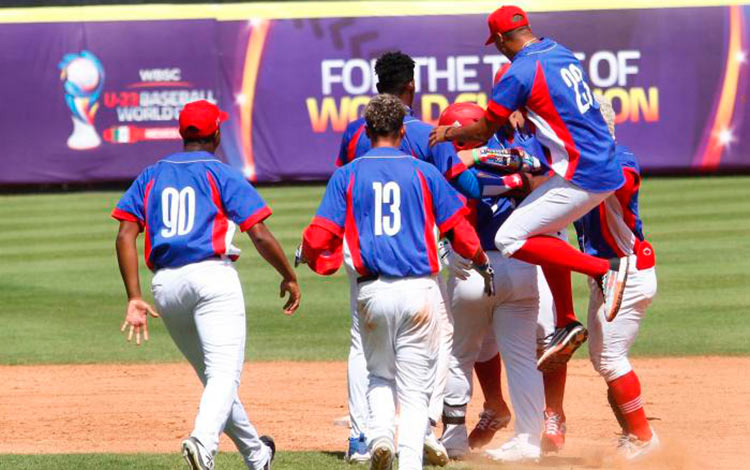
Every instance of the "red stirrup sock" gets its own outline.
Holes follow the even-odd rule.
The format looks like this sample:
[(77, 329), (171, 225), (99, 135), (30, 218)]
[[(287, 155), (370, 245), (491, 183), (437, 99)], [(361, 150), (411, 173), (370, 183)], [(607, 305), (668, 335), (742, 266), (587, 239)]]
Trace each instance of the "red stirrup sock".
[(484, 396), (484, 408), (490, 408), (496, 411), (503, 412), (508, 410), (508, 407), (504, 400), (502, 393), (501, 380), (501, 364), (500, 355), (498, 354), (489, 360), (484, 362), (476, 362), (474, 368)]
[(608, 383), (609, 388), (615, 401), (620, 409), (623, 417), (627, 423), (628, 431), (642, 441), (649, 441), (652, 437), (652, 432), (645, 413), (641, 396), (641, 388), (639, 380), (634, 371), (630, 372)]
[(545, 393), (546, 410), (559, 414), (565, 422), (565, 414), (563, 408), (564, 395), (567, 373), (567, 364), (566, 364), (553, 371), (543, 373), (543, 378)]
[(581, 273), (595, 277), (605, 275), (610, 268), (609, 260), (596, 257), (580, 252), (567, 242), (555, 237), (547, 236), (535, 236), (526, 240), (524, 244), (511, 256), (522, 261), (542, 266), (551, 266)]
[(553, 297), (555, 306), (556, 327), (561, 328), (573, 322), (577, 322), (578, 320), (574, 310), (572, 291), (571, 275), (571, 271), (565, 269), (549, 266), (542, 266), (543, 272)]

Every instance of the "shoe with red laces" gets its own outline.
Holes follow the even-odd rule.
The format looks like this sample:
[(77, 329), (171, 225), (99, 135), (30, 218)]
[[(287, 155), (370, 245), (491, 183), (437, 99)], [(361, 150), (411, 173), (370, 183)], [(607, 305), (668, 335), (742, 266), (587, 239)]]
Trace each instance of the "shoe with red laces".
[(549, 411), (545, 411), (545, 428), (542, 436), (541, 445), (542, 451), (545, 453), (559, 452), (564, 445), (565, 441), (566, 425), (564, 420), (559, 413)]
[(480, 419), (470, 434), (468, 438), (469, 445), (472, 449), (476, 448), (480, 448), (491, 442), (496, 432), (508, 426), (511, 419), (510, 413), (507, 409), (504, 411), (497, 411), (488, 407), (480, 413)]

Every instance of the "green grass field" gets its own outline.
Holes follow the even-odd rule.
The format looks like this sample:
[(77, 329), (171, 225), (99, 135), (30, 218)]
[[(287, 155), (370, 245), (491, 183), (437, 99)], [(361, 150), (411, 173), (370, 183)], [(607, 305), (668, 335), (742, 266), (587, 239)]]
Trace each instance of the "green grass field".
[[(125, 299), (114, 255), (114, 239), (118, 224), (108, 217), (121, 192), (88, 192), (84, 193), (0, 196), (0, 292), (3, 326), (0, 330), (0, 364), (170, 362), (182, 360), (159, 321), (151, 322), (151, 343), (138, 349), (126, 343), (118, 329), (124, 312)], [(646, 232), (656, 249), (660, 293), (650, 310), (633, 353), (637, 355), (747, 355), (750, 351), (750, 320), (750, 178), (746, 177), (645, 179), (641, 203)], [(345, 359), (349, 335), (348, 286), (342, 271), (332, 278), (319, 278), (305, 268), (300, 271), (304, 307), (291, 319), (281, 314), (277, 275), (262, 263), (245, 234), (235, 238), (244, 253), (237, 264), (244, 287), (248, 312), (248, 358), (253, 361)], [(319, 202), (323, 186), (266, 187), (260, 190), (274, 211), (269, 224), (290, 255)], [(27, 469), (56, 468), (100, 469), (105, 468), (142, 469), (183, 468), (174, 455), (123, 456), (94, 454), (79, 456), (22, 456), (0, 455), (0, 468)], [(315, 453), (281, 453), (276, 469), (347, 468), (336, 454)], [(578, 312), (585, 312), (586, 293), (582, 277), (577, 275), (575, 289)], [(221, 455), (221, 468), (241, 468), (235, 454)], [(142, 285), (147, 293), (151, 274), (142, 267)]]

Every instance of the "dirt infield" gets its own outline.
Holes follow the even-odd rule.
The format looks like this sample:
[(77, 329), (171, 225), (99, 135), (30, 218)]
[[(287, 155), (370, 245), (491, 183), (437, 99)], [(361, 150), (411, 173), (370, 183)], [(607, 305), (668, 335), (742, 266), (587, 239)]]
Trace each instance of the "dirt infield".
[[(190, 429), (201, 391), (198, 380), (187, 364), (152, 365), (0, 366), (2, 382), (0, 389), (0, 453), (174, 452)], [(642, 468), (686, 469), (749, 468), (750, 461), (750, 358), (702, 358), (640, 359), (634, 361), (643, 383), (648, 414), (665, 444), (663, 454)], [(346, 414), (346, 364), (338, 362), (270, 362), (245, 365), (241, 395), (253, 421), (262, 432), (272, 434), (282, 450), (344, 450), (347, 428), (334, 425), (336, 419)], [(566, 403), (569, 429), (567, 447), (561, 454), (547, 460), (543, 467), (566, 468), (601, 468), (614, 443), (616, 425), (607, 404), (604, 384), (585, 361), (574, 361), (570, 368)], [(477, 419), (479, 400), (470, 406), (470, 425)], [(509, 436), (509, 432), (500, 432), (496, 438), (496, 445)], [(234, 450), (226, 438), (221, 449)]]

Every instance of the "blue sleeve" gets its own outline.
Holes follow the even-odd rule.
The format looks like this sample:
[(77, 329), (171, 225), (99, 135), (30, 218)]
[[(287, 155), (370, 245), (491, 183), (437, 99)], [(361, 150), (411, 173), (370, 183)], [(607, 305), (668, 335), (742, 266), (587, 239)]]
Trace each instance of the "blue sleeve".
[(453, 186), (463, 195), (470, 199), (480, 199), (482, 194), (482, 185), (474, 171), (464, 171), (456, 178), (452, 180)]
[(238, 225), (241, 231), (246, 231), (256, 224), (264, 220), (271, 215), (271, 210), (254, 187), (236, 170), (225, 165), (221, 165), (216, 175), (220, 191), (221, 202), (228, 218), (233, 222)]
[(510, 68), (503, 77), (493, 88), (491, 97), (488, 106), (486, 116), (490, 121), (496, 122), (502, 118), (505, 119), (512, 112), (518, 109), (524, 105), (528, 99), (534, 82), (535, 68), (532, 62), (526, 60), (513, 63)]
[(112, 213), (112, 217), (118, 220), (125, 220), (138, 223), (141, 227), (145, 226), (145, 211), (144, 207), (146, 194), (146, 189), (150, 181), (150, 168), (147, 168), (136, 178), (128, 189), (120, 199)]
[[(351, 122), (347, 127), (342, 137), (339, 151), (336, 162), (336, 166), (339, 167), (348, 164), (357, 156), (356, 153), (359, 148), (359, 141), (364, 133), (364, 123), (360, 118), (359, 120)], [(355, 152), (352, 152), (350, 148), (353, 144)]]
[[(316, 213), (315, 219), (322, 225), (326, 227), (331, 227), (331, 222), (338, 230), (338, 234), (343, 233), (345, 225), (347, 210), (347, 188), (349, 181), (349, 173), (345, 168), (341, 168), (335, 171), (328, 183), (320, 205)], [(323, 222), (318, 219), (325, 219)]]
[(446, 179), (451, 180), (465, 172), (466, 167), (458, 156), (454, 146), (452, 142), (442, 142), (430, 148), (429, 151), (431, 157), (432, 163)]
[(464, 215), (465, 205), (458, 193), (436, 169), (433, 167), (427, 169), (424, 173), (432, 198), (432, 202), (436, 225), (441, 233), (444, 233), (451, 229), (460, 219)]

